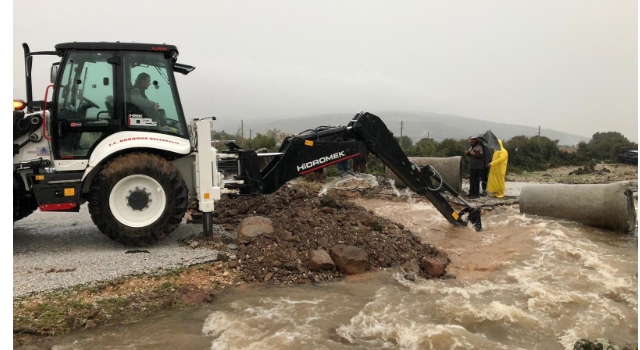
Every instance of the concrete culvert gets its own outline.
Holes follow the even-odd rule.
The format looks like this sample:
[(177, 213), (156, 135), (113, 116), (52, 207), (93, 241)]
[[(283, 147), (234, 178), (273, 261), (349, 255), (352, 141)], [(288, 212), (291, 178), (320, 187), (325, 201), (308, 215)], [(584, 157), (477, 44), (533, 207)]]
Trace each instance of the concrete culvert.
[[(452, 187), (455, 191), (459, 193), (461, 192), (462, 184), (461, 167), (462, 165), (460, 156), (455, 156), (453, 157), (408, 157), (409, 160), (420, 166), (430, 165), (441, 175), (443, 180)], [(386, 172), (386, 176), (391, 179), (394, 180), (396, 188), (407, 188), (406, 184), (402, 181), (392, 172), (387, 167)], [(434, 185), (438, 186), (439, 182)]]
[(609, 184), (580, 184), (576, 185), (550, 184), (531, 185), (523, 188), (520, 194), (519, 203), (521, 213), (564, 219), (599, 228), (625, 233), (634, 231), (636, 223), (636, 214), (633, 196), (629, 181), (622, 181)]

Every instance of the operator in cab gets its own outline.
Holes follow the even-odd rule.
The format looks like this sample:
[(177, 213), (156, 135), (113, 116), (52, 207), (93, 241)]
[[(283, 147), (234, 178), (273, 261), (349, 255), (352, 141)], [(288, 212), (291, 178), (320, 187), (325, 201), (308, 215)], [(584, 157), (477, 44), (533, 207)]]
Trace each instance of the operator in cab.
[(145, 73), (140, 73), (136, 79), (134, 84), (131, 90), (131, 101), (139, 108), (140, 108), (147, 117), (152, 117), (156, 115), (159, 108), (159, 104), (155, 102), (148, 99), (145, 93), (146, 89), (150, 86), (151, 82), (149, 74)]
[(156, 127), (160, 130), (167, 131), (173, 133), (178, 133), (178, 129), (167, 126), (166, 116), (164, 114), (164, 110), (160, 109), (159, 103), (149, 100), (145, 92), (151, 84), (151, 79), (149, 74), (143, 72), (138, 75), (132, 88), (130, 94), (131, 103), (137, 107), (143, 114), (135, 118), (130, 118), (129, 125), (134, 126), (151, 126)]

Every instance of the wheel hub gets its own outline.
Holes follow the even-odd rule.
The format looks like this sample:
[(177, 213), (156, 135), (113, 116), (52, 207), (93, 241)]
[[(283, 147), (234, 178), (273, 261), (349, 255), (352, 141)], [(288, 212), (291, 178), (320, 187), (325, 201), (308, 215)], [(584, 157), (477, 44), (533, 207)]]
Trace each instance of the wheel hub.
[(141, 174), (134, 174), (120, 179), (113, 187), (109, 196), (109, 207), (111, 212), (117, 221), (124, 225), (131, 227), (144, 227), (153, 223), (161, 217), (165, 211), (168, 200), (165, 192), (161, 184), (155, 179), (147, 175)]
[(132, 210), (137, 210), (141, 211), (145, 208), (149, 208), (149, 203), (152, 202), (151, 197), (151, 192), (146, 192), (146, 188), (140, 189), (137, 185), (134, 190), (129, 190), (129, 196), (126, 197), (127, 202), (127, 206), (131, 207)]

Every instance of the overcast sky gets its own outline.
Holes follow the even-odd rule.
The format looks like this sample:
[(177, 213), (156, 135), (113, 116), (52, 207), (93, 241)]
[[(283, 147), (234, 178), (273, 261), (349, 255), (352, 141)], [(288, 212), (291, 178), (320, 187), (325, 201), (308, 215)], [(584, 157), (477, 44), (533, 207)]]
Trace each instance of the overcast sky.
[[(71, 41), (110, 41), (176, 44), (180, 52), (179, 62), (197, 66), (193, 74), (177, 77), (183, 105), (188, 117), (216, 116), (220, 119), (278, 118), (330, 113), (355, 113), (364, 109), (385, 118), (381, 111), (428, 111), (557, 130), (589, 137), (595, 132), (619, 131), (632, 141), (638, 142), (638, 0), (597, 0), (373, 1), (229, 1), (39, 0), (13, 2), (14, 98), (25, 98), (21, 43), (27, 42), (33, 51), (53, 50), (54, 44)], [(44, 95), (49, 63), (38, 65), (38, 59), (34, 66), (34, 96)]]

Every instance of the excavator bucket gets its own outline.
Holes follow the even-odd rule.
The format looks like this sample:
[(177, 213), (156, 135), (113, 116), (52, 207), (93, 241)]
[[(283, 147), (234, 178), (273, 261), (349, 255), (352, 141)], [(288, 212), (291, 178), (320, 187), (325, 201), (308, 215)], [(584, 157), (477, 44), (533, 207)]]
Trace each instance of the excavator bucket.
[(481, 209), (479, 208), (467, 208), (469, 209), (468, 220), (473, 226), (477, 233), (478, 232), (483, 231), (481, 219)]

